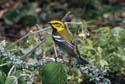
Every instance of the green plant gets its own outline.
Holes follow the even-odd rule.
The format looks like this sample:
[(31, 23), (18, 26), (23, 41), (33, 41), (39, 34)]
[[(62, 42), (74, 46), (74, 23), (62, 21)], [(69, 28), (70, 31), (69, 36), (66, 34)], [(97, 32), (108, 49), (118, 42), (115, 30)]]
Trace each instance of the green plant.
[(85, 41), (83, 42), (85, 46), (80, 48), (81, 54), (85, 55), (92, 63), (99, 67), (104, 67), (106, 66), (108, 67), (113, 71), (111, 72), (115, 71), (113, 72), (118, 72), (122, 69), (121, 68), (125, 67), (125, 59), (124, 61), (125, 49), (124, 43), (125, 38), (124, 37), (125, 29), (120, 27), (111, 28), (109, 27), (102, 27), (100, 28), (95, 30), (91, 30), (96, 34), (94, 34), (96, 38), (92, 39), (88, 38), (82, 41)]

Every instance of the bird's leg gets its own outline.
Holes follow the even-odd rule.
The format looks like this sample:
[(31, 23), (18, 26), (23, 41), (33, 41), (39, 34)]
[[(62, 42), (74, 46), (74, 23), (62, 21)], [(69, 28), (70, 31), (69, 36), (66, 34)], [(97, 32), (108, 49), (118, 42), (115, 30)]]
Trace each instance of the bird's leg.
[(55, 62), (57, 62), (57, 58), (58, 56), (56, 46), (54, 43), (54, 48), (55, 56), (54, 54)]
[(69, 63), (71, 66), (72, 59), (71, 55), (70, 57), (69, 55)]
[(62, 59), (63, 59), (63, 55), (61, 49), (60, 51), (59, 47), (56, 48), (58, 52), (58, 57)]

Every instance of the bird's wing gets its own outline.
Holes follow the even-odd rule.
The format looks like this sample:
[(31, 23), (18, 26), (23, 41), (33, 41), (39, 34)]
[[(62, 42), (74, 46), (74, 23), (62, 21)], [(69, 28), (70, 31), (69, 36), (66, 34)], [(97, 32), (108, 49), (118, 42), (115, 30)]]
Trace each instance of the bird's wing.
[(53, 39), (60, 48), (69, 55), (75, 57), (77, 60), (79, 64), (84, 64), (82, 65), (86, 64), (90, 64), (89, 63), (84, 57), (81, 57), (79, 52), (77, 46), (70, 42), (65, 40), (60, 36), (56, 35), (53, 35), (53, 38), (55, 39)]
[(63, 37), (64, 40), (71, 42), (73, 40), (72, 35), (66, 28), (65, 30), (64, 30), (58, 33), (62, 36), (60, 37)]
[(61, 36), (57, 35), (53, 35), (53, 37), (57, 45), (65, 52), (69, 55), (73, 56), (74, 58), (77, 54), (75, 50), (74, 47), (74, 46), (71, 42), (64, 40)]

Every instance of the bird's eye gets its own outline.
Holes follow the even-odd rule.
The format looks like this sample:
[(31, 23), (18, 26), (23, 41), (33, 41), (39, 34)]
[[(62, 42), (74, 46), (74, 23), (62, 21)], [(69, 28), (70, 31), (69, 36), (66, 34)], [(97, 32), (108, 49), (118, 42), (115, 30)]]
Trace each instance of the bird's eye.
[(58, 27), (61, 27), (61, 24), (55, 23), (54, 25)]

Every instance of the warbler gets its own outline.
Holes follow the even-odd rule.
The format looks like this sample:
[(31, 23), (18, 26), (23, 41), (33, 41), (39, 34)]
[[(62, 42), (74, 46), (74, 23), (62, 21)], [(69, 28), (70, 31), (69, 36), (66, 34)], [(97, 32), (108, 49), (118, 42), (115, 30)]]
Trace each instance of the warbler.
[(52, 28), (52, 37), (56, 45), (70, 56), (75, 57), (77, 59), (77, 63), (83, 65), (89, 64), (89, 62), (83, 57), (81, 57), (78, 49), (76, 44), (73, 42), (73, 38), (71, 33), (69, 31), (64, 23), (65, 22), (63, 22), (59, 20), (50, 20), (52, 21), (48, 22)]

